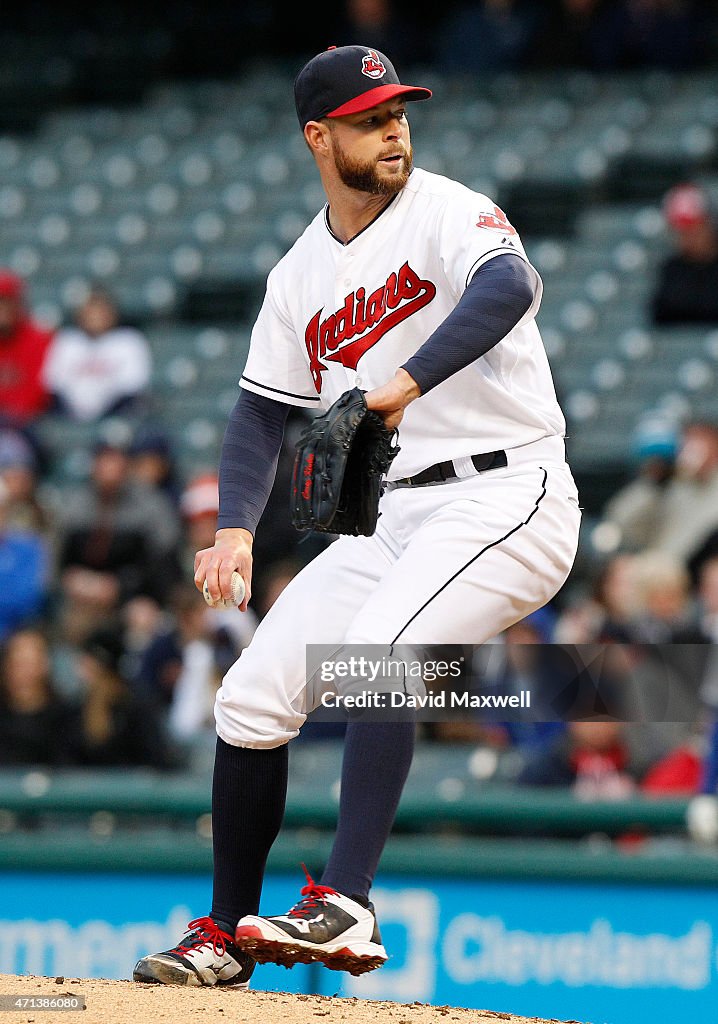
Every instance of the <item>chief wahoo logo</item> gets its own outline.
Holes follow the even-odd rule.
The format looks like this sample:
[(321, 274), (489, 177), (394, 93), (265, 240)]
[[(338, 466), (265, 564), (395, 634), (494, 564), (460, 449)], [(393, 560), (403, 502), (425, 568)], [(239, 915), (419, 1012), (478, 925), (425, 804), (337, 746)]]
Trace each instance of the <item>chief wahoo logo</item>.
[(368, 54), (362, 59), (362, 73), (372, 79), (378, 79), (384, 76), (386, 72), (386, 68), (378, 54), (375, 50), (369, 50)]

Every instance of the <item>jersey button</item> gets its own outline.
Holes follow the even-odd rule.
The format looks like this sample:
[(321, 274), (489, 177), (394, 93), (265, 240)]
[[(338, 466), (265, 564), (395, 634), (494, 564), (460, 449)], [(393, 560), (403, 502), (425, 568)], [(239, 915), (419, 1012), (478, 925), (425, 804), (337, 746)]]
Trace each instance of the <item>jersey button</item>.
[(346, 286), (350, 286), (351, 284), (351, 279), (347, 278), (345, 279), (344, 280), (344, 285)]

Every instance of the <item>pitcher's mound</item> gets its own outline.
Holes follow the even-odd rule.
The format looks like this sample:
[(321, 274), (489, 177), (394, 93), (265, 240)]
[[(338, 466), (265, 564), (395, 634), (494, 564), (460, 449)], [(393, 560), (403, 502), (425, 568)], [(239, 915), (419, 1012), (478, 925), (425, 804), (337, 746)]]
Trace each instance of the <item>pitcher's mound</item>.
[[(357, 999), (222, 989), (173, 987), (112, 980), (0, 975), (0, 995), (4, 997), (0, 1020), (21, 1024), (32, 1021), (36, 1024), (135, 1024), (146, 1021), (180, 1024), (236, 1024), (380, 1024), (450, 1024), (453, 1020), (463, 1024), (550, 1024), (537, 1018), (520, 1017), (507, 1013), (434, 1006), (421, 1003), (403, 1004)], [(10, 995), (26, 1000), (61, 1000), (67, 1003), (75, 997), (84, 997), (86, 1011), (36, 1009), (29, 1003), (23, 1008), (4, 1009)]]

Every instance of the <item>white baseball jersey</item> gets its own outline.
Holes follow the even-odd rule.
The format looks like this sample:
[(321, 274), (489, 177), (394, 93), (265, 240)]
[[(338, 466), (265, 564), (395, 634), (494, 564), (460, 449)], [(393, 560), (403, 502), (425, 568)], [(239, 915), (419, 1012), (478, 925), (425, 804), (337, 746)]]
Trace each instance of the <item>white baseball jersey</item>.
[[(331, 233), (326, 206), (269, 275), (265, 299), (255, 325), (241, 387), (291, 405), (326, 409), (343, 393), (356, 386), (368, 391), (386, 383), (454, 309), (473, 274), (487, 261), (502, 253), (513, 253), (528, 261), (517, 233), (493, 201), (452, 180), (416, 168), (405, 187), (366, 228), (345, 245)], [(389, 480), (414, 474), (439, 461), (520, 446), (543, 437), (565, 434), (565, 423), (556, 399), (552, 377), (535, 319), (543, 289), (538, 273), (531, 267), (536, 281), (536, 298), (518, 325), (494, 348), (408, 406), (400, 426), (400, 452), (392, 465)]]

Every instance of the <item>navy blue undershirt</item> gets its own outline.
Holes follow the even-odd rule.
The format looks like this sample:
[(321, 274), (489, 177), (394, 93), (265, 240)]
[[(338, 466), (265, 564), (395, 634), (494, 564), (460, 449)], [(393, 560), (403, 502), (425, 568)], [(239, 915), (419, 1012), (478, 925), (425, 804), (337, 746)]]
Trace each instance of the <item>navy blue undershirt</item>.
[(422, 395), (488, 352), (516, 326), (531, 306), (535, 295), (534, 277), (528, 263), (518, 255), (507, 253), (494, 257), (476, 271), (456, 307), (417, 351), (403, 366), (419, 386)]
[[(503, 253), (490, 260), (476, 271), (456, 307), (408, 361), (403, 366), (417, 383), (424, 394), (489, 351), (515, 327), (528, 311), (535, 296), (534, 275), (525, 260), (513, 253)], [(274, 478), (289, 407), (284, 403), (242, 390), (228, 421), (220, 458), (220, 506), (217, 528), (244, 528), (254, 534), (269, 497)]]
[(222, 445), (219, 470), (220, 503), (217, 528), (243, 528), (254, 534), (267, 503), (274, 480), (286, 422), (289, 411), (288, 405), (242, 389), (229, 418)]

